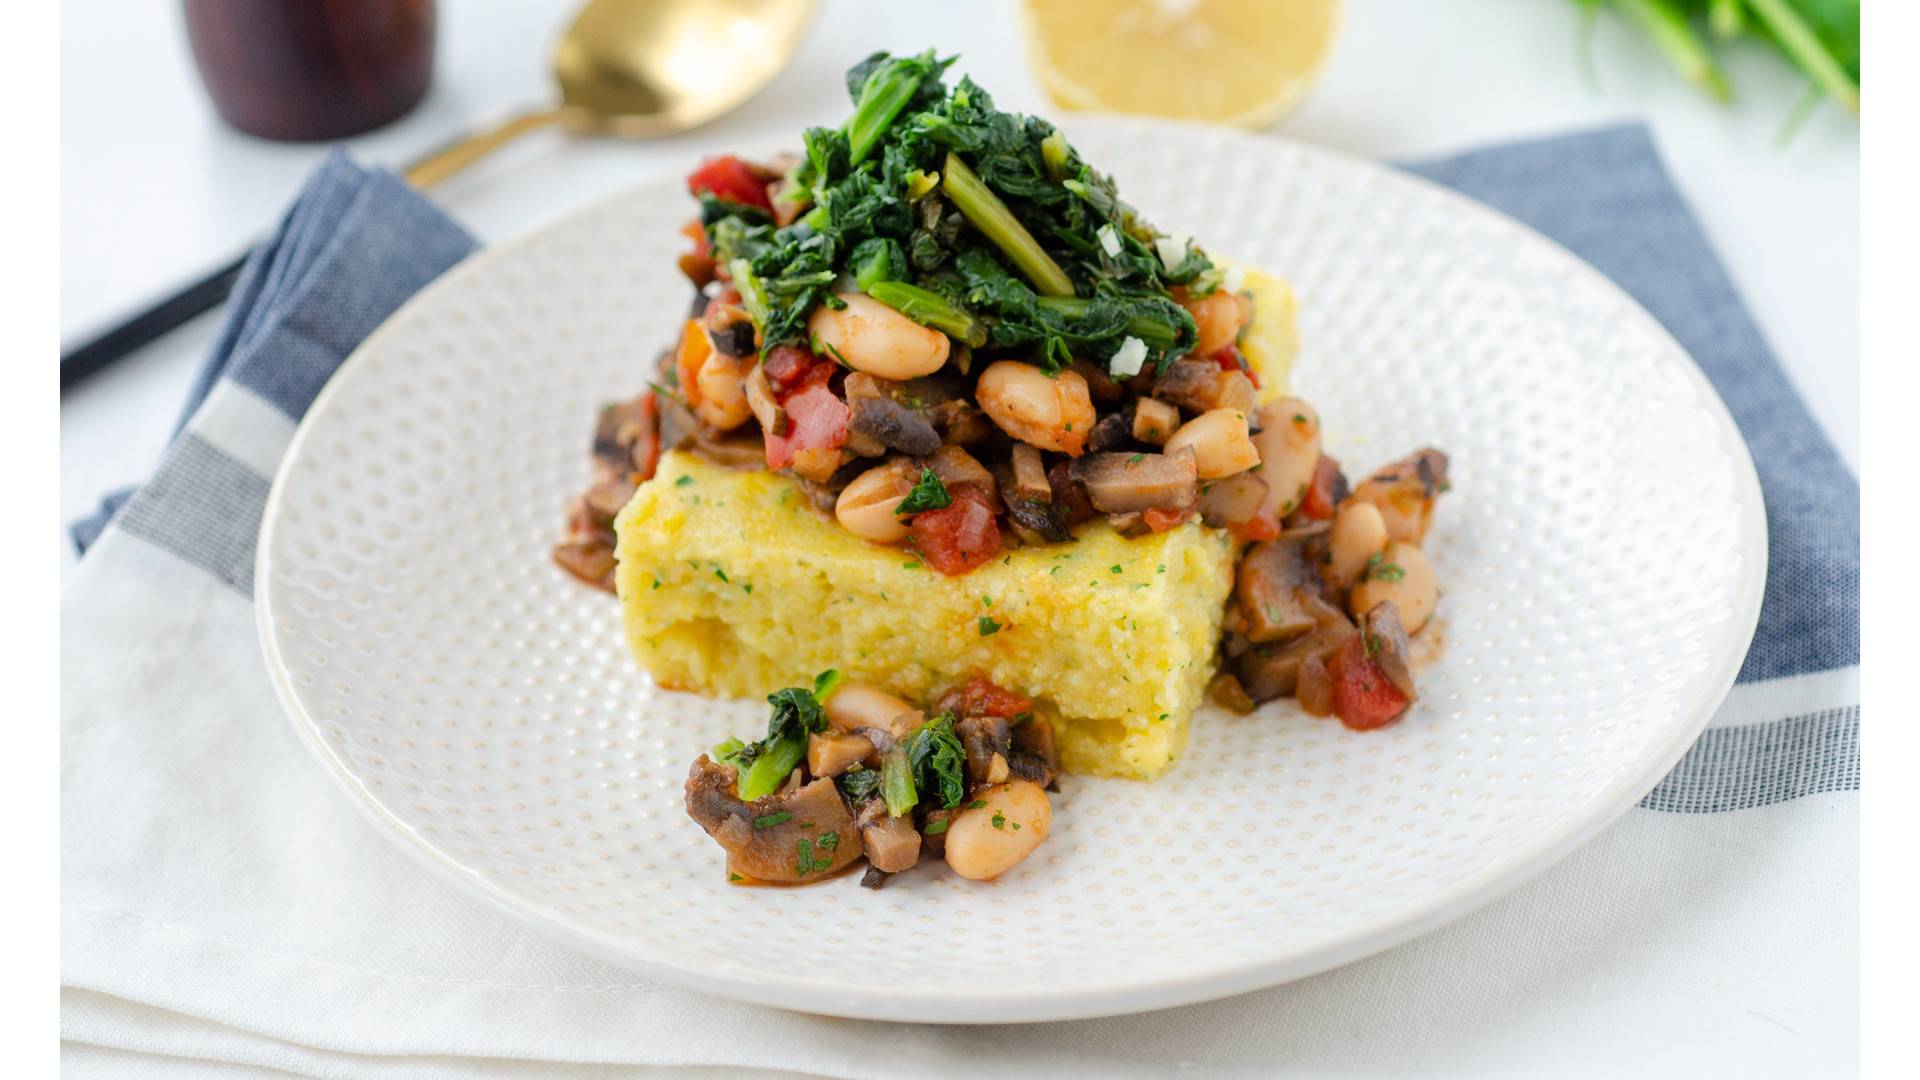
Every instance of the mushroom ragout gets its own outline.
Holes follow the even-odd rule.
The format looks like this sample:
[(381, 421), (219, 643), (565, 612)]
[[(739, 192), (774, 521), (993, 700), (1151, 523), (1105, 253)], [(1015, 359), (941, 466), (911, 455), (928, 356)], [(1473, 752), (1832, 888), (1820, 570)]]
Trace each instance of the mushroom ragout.
[[(1447, 456), (1425, 448), (1350, 487), (1337, 462), (1323, 452), (1319, 415), (1299, 397), (1274, 398), (1242, 349), (1257, 308), (1238, 271), (1218, 266), (1192, 241), (1155, 230), (1044, 119), (1001, 112), (971, 79), (948, 89), (932, 52), (906, 58), (876, 54), (847, 73), (855, 114), (841, 129), (808, 129), (802, 155), (761, 164), (730, 156), (706, 160), (687, 180), (699, 208), (678, 266), (695, 287), (691, 308), (640, 397), (603, 408), (592, 438), (593, 482), (572, 504), (555, 561), (580, 580), (613, 590), (616, 516), (669, 450), (686, 450), (731, 468), (771, 470), (793, 479), (813, 510), (873, 545), (900, 547), (940, 575), (963, 576), (1015, 547), (1069, 544), (1100, 520), (1127, 538), (1188, 527), (1225, 530), (1240, 551), (1221, 635), (1214, 699), (1235, 711), (1294, 695), (1307, 712), (1366, 730), (1396, 721), (1416, 698), (1408, 640), (1431, 620), (1439, 592), (1421, 546), (1447, 477)], [(780, 691), (767, 739), (702, 757), (687, 784), (688, 810), (725, 849), (740, 878), (783, 883), (818, 880), (866, 856), (871, 881), (903, 869), (973, 833), (972, 800), (1038, 815), (1025, 841), (1043, 836), (1057, 763), (1050, 724), (1023, 709), (973, 711), (972, 683), (928, 722), (903, 702), (858, 685)], [(853, 726), (835, 721), (836, 709), (899, 710)]]
[(813, 688), (787, 688), (769, 697), (772, 713), (765, 739), (748, 744), (732, 738), (695, 761), (685, 787), (687, 813), (727, 852), (728, 881), (744, 884), (806, 884), (830, 878), (864, 856), (868, 867), (861, 884), (874, 888), (926, 858), (943, 860), (963, 878), (986, 881), (999, 877), (1031, 853), (1048, 834), (1059, 768), (1050, 722), (1035, 713), (1032, 702), (978, 677), (937, 697), (930, 712), (867, 686), (843, 681), (831, 670), (816, 678)]

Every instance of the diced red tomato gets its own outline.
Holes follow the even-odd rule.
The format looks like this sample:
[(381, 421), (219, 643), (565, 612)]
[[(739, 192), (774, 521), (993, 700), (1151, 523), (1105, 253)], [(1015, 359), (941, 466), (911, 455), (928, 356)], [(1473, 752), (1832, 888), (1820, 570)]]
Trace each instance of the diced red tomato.
[(1168, 531), (1182, 524), (1192, 517), (1194, 513), (1193, 509), (1181, 510), (1165, 510), (1158, 508), (1149, 508), (1142, 512), (1143, 520), (1152, 532), (1159, 533)]
[(1341, 471), (1337, 460), (1322, 453), (1316, 463), (1313, 479), (1299, 509), (1306, 517), (1318, 520), (1331, 519), (1335, 513), (1337, 498), (1337, 489), (1340, 485)]
[(778, 398), (796, 392), (809, 383), (817, 380), (816, 371), (823, 369), (830, 375), (835, 365), (830, 361), (818, 356), (802, 346), (788, 344), (776, 346), (768, 351), (762, 363), (770, 385)]
[(788, 432), (785, 436), (763, 433), (768, 469), (777, 470), (791, 465), (801, 450), (835, 449), (845, 444), (851, 410), (823, 381), (796, 391), (781, 402), (789, 420)]
[(1367, 730), (1385, 726), (1397, 720), (1408, 708), (1409, 698), (1390, 682), (1367, 650), (1365, 633), (1357, 633), (1350, 638), (1334, 652), (1327, 662), (1327, 670), (1332, 682), (1332, 710), (1345, 726), (1357, 730)]
[(1279, 523), (1271, 517), (1257, 513), (1245, 522), (1232, 523), (1229, 530), (1237, 541), (1244, 543), (1275, 539), (1280, 533)]
[(747, 164), (736, 156), (726, 155), (707, 159), (687, 179), (689, 191), (695, 195), (709, 193), (720, 199), (772, 211), (766, 182), (758, 178)]
[(641, 481), (650, 479), (656, 470), (660, 454), (660, 438), (658, 430), (658, 401), (653, 391), (647, 391), (638, 400), (641, 420), (645, 428), (636, 442), (632, 453), (636, 478)]
[(711, 341), (699, 320), (689, 319), (684, 321), (682, 334), (675, 356), (675, 374), (680, 394), (689, 407), (700, 405), (698, 374), (712, 352)]
[(992, 716), (1010, 719), (1033, 710), (1032, 699), (1002, 688), (982, 676), (973, 676), (962, 686), (947, 690), (935, 703), (935, 712), (953, 712), (957, 717)]
[(961, 575), (992, 560), (1001, 550), (1001, 536), (994, 512), (984, 492), (973, 484), (956, 484), (950, 490), (952, 504), (947, 508), (914, 514), (910, 529), (913, 545), (927, 564), (940, 573), (950, 576)]
[(1228, 345), (1211, 354), (1211, 358), (1225, 371), (1239, 371), (1245, 374), (1257, 390), (1261, 385), (1258, 373), (1254, 371), (1239, 351), (1236, 346)]

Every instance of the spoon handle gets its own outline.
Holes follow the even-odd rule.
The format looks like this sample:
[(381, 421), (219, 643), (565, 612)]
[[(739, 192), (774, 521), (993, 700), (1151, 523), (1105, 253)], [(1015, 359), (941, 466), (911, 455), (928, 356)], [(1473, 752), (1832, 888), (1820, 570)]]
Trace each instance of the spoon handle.
[(491, 127), (459, 139), (412, 162), (405, 168), (404, 177), (415, 187), (426, 188), (438, 183), (459, 172), (524, 134), (560, 122), (565, 114), (562, 108), (550, 108), (515, 114)]
[[(226, 265), (185, 286), (80, 345), (64, 350), (61, 362), (61, 387), (63, 394), (120, 359), (226, 301), (246, 257), (244, 253)], [(517, 114), (477, 134), (466, 136), (411, 163), (403, 174), (411, 185), (424, 188), (446, 179), (523, 134), (562, 121), (563, 109), (552, 108)]]

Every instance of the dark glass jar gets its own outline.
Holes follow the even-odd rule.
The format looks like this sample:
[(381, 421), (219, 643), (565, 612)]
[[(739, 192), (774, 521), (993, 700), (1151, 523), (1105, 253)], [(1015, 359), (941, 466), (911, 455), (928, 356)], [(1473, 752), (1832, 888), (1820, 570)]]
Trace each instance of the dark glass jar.
[(369, 130), (401, 117), (421, 100), (431, 80), (436, 24), (433, 0), (184, 0), (185, 23), (198, 70), (219, 114), (236, 128), (268, 139), (301, 141), (337, 139)]

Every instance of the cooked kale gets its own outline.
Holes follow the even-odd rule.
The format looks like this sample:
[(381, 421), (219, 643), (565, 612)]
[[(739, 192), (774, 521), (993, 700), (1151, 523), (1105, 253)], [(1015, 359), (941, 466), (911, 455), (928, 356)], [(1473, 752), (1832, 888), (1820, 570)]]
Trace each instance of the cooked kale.
[[(805, 757), (809, 735), (826, 730), (827, 720), (819, 700), (811, 689), (799, 687), (782, 689), (767, 697), (772, 709), (765, 739), (755, 743), (744, 743), (737, 739), (730, 739), (714, 747), (710, 754), (715, 761), (734, 766), (741, 771), (737, 784), (739, 799), (749, 800), (773, 793)], [(821, 675), (815, 684), (828, 692), (838, 680), (837, 673), (830, 671)]]
[[(998, 111), (987, 93), (966, 77), (949, 90), (941, 76), (953, 61), (928, 52), (902, 58), (878, 52), (848, 70), (854, 114), (841, 129), (811, 128), (804, 135), (805, 156), (790, 170), (779, 197), (807, 209), (791, 225), (777, 229), (765, 212), (707, 197), (701, 215), (717, 259), (727, 270), (761, 332), (763, 348), (807, 341), (806, 318), (836, 290), (856, 286), (922, 323), (977, 347), (1019, 350), (1051, 371), (1079, 356), (1105, 362), (1129, 336), (1141, 339), (1157, 366), (1189, 351), (1196, 340), (1196, 324), (1166, 290), (1178, 284), (1202, 294), (1219, 278), (1205, 254), (1190, 244), (1155, 245), (1163, 237), (1119, 198), (1112, 180), (1086, 164), (1051, 125), (1040, 118)], [(1165, 266), (1161, 248), (1183, 252), (1176, 267)]]
[(946, 713), (918, 727), (905, 743), (907, 760), (922, 792), (939, 792), (941, 806), (951, 810), (959, 805), (965, 794), (965, 750), (954, 729), (955, 719), (951, 713)]

